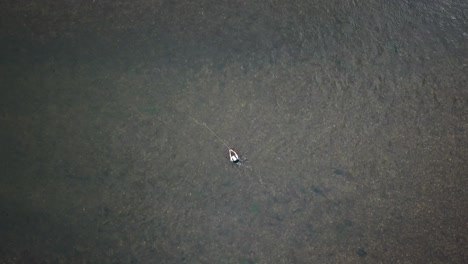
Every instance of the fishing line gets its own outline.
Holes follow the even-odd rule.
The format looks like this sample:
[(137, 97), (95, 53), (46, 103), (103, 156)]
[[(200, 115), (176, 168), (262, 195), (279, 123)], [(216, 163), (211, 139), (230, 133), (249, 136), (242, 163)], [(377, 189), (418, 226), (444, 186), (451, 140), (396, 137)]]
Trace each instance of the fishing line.
[(206, 123), (203, 122), (203, 123), (200, 122), (194, 118), (192, 116), (188, 115), (194, 122), (202, 126), (205, 126), (216, 138), (228, 148), (228, 150), (232, 150), (231, 149), (226, 143), (226, 142), (221, 139), (212, 129), (208, 127)]

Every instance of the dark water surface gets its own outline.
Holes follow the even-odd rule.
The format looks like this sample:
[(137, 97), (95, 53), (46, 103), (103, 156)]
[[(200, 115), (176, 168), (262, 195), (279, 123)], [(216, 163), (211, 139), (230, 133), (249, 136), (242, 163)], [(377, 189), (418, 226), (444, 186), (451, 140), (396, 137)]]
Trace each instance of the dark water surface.
[[(200, 1), (3, 1), (0, 5), (0, 263), (466, 263), (468, 239), (468, 82), (467, 66), (468, 18), (466, 1)], [(194, 122), (190, 116), (207, 126), (249, 161), (238, 168), (229, 163), (226, 147), (205, 127)]]

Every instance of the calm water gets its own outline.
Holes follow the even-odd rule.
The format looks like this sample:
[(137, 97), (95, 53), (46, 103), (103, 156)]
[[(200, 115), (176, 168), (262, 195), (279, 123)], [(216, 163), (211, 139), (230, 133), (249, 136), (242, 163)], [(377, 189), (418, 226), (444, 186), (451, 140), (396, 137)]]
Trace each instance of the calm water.
[[(0, 33), (1, 102), (0, 195), (0, 263), (462, 263), (467, 261), (467, 243), (468, 99), (466, 43), (468, 36), (467, 4), (456, 0), (406, 3), (342, 1), (274, 1), (252, 4), (232, 1), (198, 2), (103, 1), (50, 3), (0, 3), (3, 28)], [(248, 161), (239, 167), (229, 163), (227, 149), (207, 128), (192, 121), (190, 116), (204, 123)]]

